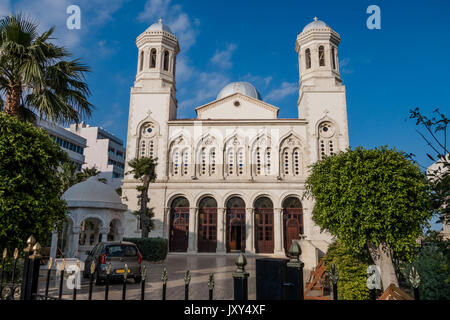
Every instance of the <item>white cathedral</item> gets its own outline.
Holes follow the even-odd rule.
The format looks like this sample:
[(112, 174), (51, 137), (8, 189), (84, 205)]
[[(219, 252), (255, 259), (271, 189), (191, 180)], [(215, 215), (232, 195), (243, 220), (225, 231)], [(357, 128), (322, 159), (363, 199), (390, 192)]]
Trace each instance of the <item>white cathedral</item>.
[[(298, 240), (302, 250), (302, 259), (308, 269), (314, 267), (331, 242), (331, 235), (322, 231), (312, 220), (313, 199), (302, 199), (309, 166), (326, 155), (330, 155), (349, 146), (345, 88), (340, 77), (338, 58), (339, 35), (325, 23), (316, 19), (306, 25), (297, 37), (295, 48), (299, 58), (299, 81), (298, 118), (284, 119), (278, 117), (279, 108), (264, 101), (257, 89), (248, 82), (232, 82), (222, 89), (215, 100), (196, 108), (196, 119), (177, 119), (177, 107), (175, 69), (179, 46), (177, 38), (160, 20), (137, 37), (138, 59), (136, 80), (131, 88), (126, 153), (126, 162), (137, 157), (158, 157), (156, 182), (150, 185), (148, 206), (154, 208), (155, 228), (150, 235), (168, 238), (170, 252), (227, 254), (241, 251), (252, 254), (270, 254), (284, 256), (293, 240)], [(131, 211), (139, 210), (136, 186), (140, 183), (129, 173), (123, 181), (123, 200)], [(125, 217), (125, 237), (140, 237), (139, 222), (129, 211)], [(126, 164), (125, 173), (131, 169)]]

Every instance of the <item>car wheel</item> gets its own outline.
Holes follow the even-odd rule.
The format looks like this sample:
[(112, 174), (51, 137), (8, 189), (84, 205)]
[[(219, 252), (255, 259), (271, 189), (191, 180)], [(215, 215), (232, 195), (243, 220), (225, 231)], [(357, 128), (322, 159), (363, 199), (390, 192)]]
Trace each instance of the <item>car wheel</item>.
[(139, 284), (140, 282), (141, 284), (142, 278), (141, 276), (138, 276), (134, 277), (134, 279), (135, 283)]

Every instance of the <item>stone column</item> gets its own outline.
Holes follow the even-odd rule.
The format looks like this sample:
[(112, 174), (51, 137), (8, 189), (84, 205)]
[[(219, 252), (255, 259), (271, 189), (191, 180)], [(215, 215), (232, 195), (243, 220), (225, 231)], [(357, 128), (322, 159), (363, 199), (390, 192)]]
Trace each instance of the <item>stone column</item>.
[(71, 257), (76, 258), (78, 257), (79, 239), (81, 228), (80, 226), (76, 226), (72, 228), (72, 244), (71, 249), (72, 249), (71, 253)]
[(226, 251), (226, 245), (225, 247), (226, 237), (226, 208), (218, 208), (217, 215), (217, 246), (216, 253), (225, 253)]
[(126, 230), (122, 227), (118, 228), (117, 229), (117, 235), (116, 233), (115, 238), (117, 241), (121, 241), (123, 240), (124, 230)]
[(283, 224), (282, 220), (283, 214), (283, 209), (277, 208), (275, 209), (274, 210), (274, 254), (279, 255), (285, 255), (283, 248)]
[(169, 217), (170, 212), (170, 208), (165, 207), (163, 213), (164, 214), (163, 219), (163, 232), (162, 237), (168, 239), (169, 239), (170, 225), (170, 215)]
[(50, 253), (50, 257), (54, 259), (56, 258), (57, 247), (58, 239), (58, 231), (56, 230), (55, 229), (52, 233), (51, 248)]
[(246, 208), (245, 222), (246, 234), (246, 247), (245, 252), (248, 253), (255, 253), (255, 249), (254, 242), (255, 244), (254, 219), (254, 212), (253, 208)]
[(107, 236), (110, 230), (110, 228), (108, 227), (102, 227), (100, 230), (101, 236), (101, 240), (102, 242), (107, 241)]
[(197, 252), (197, 241), (196, 236), (197, 238), (196, 225), (196, 217), (197, 209), (199, 208), (190, 208), (189, 211), (189, 225), (188, 246), (188, 252), (193, 253)]

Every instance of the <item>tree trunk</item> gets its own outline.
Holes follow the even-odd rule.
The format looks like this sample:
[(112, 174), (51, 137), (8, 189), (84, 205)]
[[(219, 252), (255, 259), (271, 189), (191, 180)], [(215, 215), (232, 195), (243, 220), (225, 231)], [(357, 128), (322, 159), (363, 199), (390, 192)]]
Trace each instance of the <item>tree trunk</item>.
[(22, 87), (19, 85), (13, 85), (15, 86), (10, 86), (8, 92), (7, 91), (7, 96), (5, 108), (5, 112), (10, 115), (19, 118), (20, 116), (20, 105), (22, 93)]
[(146, 181), (144, 181), (144, 190), (142, 191), (141, 198), (140, 218), (141, 220), (141, 237), (144, 238), (148, 238), (149, 231), (148, 228), (148, 218), (147, 213), (148, 193), (149, 183)]
[(383, 290), (386, 290), (390, 284), (394, 284), (398, 287), (399, 286), (397, 277), (395, 271), (392, 258), (392, 252), (385, 244), (381, 243), (381, 244), (377, 246), (373, 244), (368, 245), (370, 254), (376, 266), (379, 267)]

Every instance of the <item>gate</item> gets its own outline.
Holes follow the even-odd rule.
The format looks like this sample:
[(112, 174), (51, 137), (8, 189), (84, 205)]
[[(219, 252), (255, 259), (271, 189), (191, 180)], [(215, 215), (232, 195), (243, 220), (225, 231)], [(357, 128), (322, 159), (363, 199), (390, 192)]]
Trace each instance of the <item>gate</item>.
[(217, 208), (206, 207), (199, 210), (198, 241), (198, 252), (216, 252), (217, 244)]
[(169, 247), (170, 251), (175, 252), (186, 252), (188, 248), (189, 222), (189, 207), (178, 207), (171, 209), (171, 230), (170, 234)]
[(303, 216), (301, 208), (285, 208), (283, 213), (284, 229), (284, 246), (285, 252), (288, 252), (293, 240), (299, 240), (302, 233), (303, 235)]
[(255, 208), (255, 217), (256, 239), (256, 253), (273, 253), (274, 249), (273, 224), (273, 208)]

